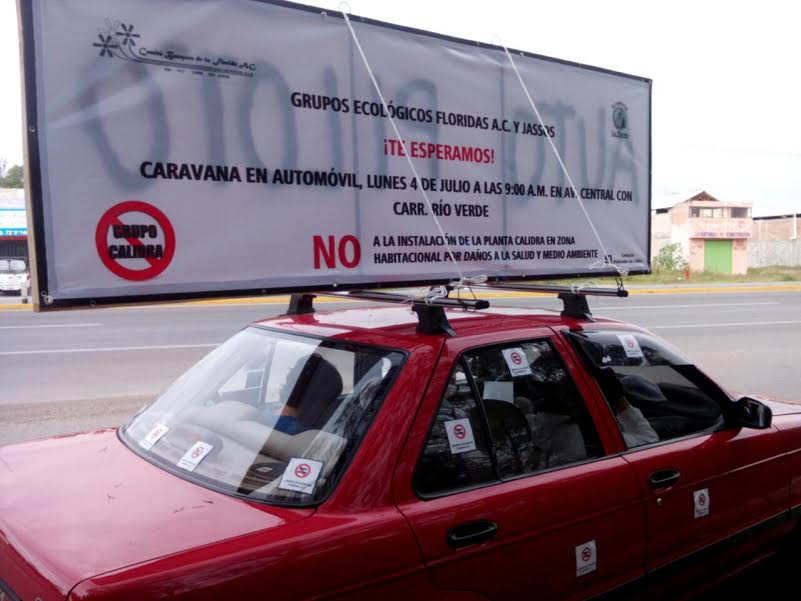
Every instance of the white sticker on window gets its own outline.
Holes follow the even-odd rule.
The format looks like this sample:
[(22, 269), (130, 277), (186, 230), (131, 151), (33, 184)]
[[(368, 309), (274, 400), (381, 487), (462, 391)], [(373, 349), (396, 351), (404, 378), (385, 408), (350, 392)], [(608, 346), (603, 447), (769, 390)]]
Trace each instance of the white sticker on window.
[(521, 348), (511, 348), (507, 349), (503, 349), (502, 353), (510, 370), (512, 376), (530, 375), (532, 372), (528, 361), (525, 354)]
[(444, 423), (452, 455), (475, 450), (476, 448), (472, 427), (468, 418), (462, 418), (464, 419), (452, 420), (444, 422)]
[(213, 449), (213, 445), (201, 441), (197, 441), (183, 456), (178, 462), (177, 466), (193, 472), (200, 463), (209, 453)]
[(291, 458), (279, 484), (280, 489), (298, 492), (311, 495), (313, 492), (323, 467), (323, 462), (301, 458)]
[(575, 547), (576, 565), (576, 576), (578, 577), (587, 574), (596, 570), (597, 564), (597, 554), (596, 543), (595, 539), (579, 545)]
[(709, 515), (710, 507), (709, 491), (705, 488), (700, 490), (694, 491), (694, 518), (700, 518)]
[(619, 334), (617, 336), (628, 358), (642, 358), (643, 354), (640, 346), (634, 335), (628, 334)]
[(510, 403), (514, 402), (514, 382), (497, 382), (487, 381), (484, 382), (483, 399), (491, 399), (503, 401)]
[(139, 442), (139, 446), (146, 450), (150, 450), (170, 429), (168, 426), (161, 424), (156, 424), (146, 436)]

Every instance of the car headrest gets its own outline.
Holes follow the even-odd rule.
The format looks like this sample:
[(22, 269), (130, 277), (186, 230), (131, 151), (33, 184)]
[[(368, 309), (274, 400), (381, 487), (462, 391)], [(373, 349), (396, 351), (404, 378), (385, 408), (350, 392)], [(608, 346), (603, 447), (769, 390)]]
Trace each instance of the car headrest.
[(644, 403), (663, 402), (667, 400), (659, 386), (647, 378), (637, 374), (631, 374), (623, 377), (620, 381), (625, 395), (627, 399), (635, 404), (640, 403)]
[(531, 429), (523, 411), (515, 404), (503, 401), (487, 399), (483, 403), (492, 436), (496, 444), (496, 455), (500, 472), (503, 476), (523, 473), (531, 469), (536, 463), (535, 451)]
[(336, 407), (336, 402), (343, 390), (343, 382), (338, 370), (332, 364), (317, 353), (313, 353), (308, 359), (287, 402), (298, 409), (298, 419), (307, 426), (314, 428), (322, 428)]

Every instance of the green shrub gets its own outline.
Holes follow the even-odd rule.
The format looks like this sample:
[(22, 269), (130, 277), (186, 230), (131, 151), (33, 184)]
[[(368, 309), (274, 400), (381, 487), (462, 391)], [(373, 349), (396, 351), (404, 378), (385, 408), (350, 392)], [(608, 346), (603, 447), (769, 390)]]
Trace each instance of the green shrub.
[(652, 260), (652, 269), (656, 272), (677, 272), (684, 271), (688, 266), (688, 262), (684, 259), (680, 242), (665, 245)]

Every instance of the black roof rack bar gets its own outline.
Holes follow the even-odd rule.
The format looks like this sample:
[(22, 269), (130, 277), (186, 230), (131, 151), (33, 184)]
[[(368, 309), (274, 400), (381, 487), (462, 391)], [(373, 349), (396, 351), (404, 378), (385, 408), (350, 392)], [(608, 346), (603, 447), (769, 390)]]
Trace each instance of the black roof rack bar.
[(558, 298), (563, 301), (563, 310), (560, 314), (564, 317), (568, 317), (590, 321), (595, 321), (590, 311), (586, 296), (572, 293), (559, 293)]
[(486, 284), (475, 285), (472, 287), (479, 288), (498, 289), (527, 292), (537, 292), (557, 294), (570, 294), (582, 296), (592, 295), (595, 296), (611, 296), (623, 298), (628, 297), (628, 291), (622, 288), (611, 288), (553, 285), (522, 284), (512, 283), (484, 283)]
[(502, 283), (497, 284), (483, 284), (477, 287), (516, 291), (551, 293), (556, 294), (563, 303), (562, 316), (581, 320), (594, 321), (587, 300), (587, 295), (602, 296), (610, 296), (623, 298), (628, 297), (628, 291), (622, 288), (622, 284), (616, 288), (607, 288), (572, 286)]
[(430, 306), (448, 308), (458, 308), (472, 310), (487, 309), (490, 305), (486, 299), (460, 298), (449, 298), (451, 297), (429, 299), (428, 301), (421, 297), (412, 297), (404, 294), (379, 291), (363, 290), (356, 290), (352, 291), (338, 292), (328, 294), (345, 298), (352, 298), (382, 302), (411, 304), (413, 306)]
[(291, 294), (289, 306), (286, 314), (289, 315), (310, 314), (315, 312), (313, 301), (317, 295), (312, 293), (302, 293), (298, 294)]
[[(450, 325), (444, 310), (446, 308), (459, 308), (467, 310), (477, 310), (489, 308), (489, 301), (484, 299), (444, 298), (427, 299), (420, 297), (411, 297), (405, 294), (365, 290), (355, 290), (339, 292), (321, 293), (327, 296), (401, 304), (409, 304), (411, 308), (418, 316), (418, 332), (432, 335), (443, 334), (450, 336), (456, 336)], [(290, 304), (286, 315), (297, 315), (314, 313), (313, 301), (317, 294), (311, 293), (291, 294)]]

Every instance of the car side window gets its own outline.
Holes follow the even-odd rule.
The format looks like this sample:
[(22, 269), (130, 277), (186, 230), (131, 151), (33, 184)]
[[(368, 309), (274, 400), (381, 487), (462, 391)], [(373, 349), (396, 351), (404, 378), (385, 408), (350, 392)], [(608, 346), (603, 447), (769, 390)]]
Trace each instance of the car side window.
[(724, 408), (734, 405), (723, 391), (691, 363), (665, 342), (645, 333), (626, 331), (604, 331), (569, 332), (568, 337), (587, 364), (616, 419), (626, 445), (630, 448), (719, 429), (725, 425)]
[(415, 473), (415, 491), (424, 496), (473, 487), (496, 480), (489, 444), (480, 408), (462, 363), (455, 367), (449, 381)]
[(521, 476), (602, 456), (603, 452), (595, 429), (584, 402), (555, 350), (546, 339), (529, 342), (489, 347), (467, 352), (460, 360), (451, 377), (415, 473), (415, 490), (423, 496), (436, 495)]
[(467, 362), (484, 407), (493, 439), (501, 478), (507, 478), (573, 463), (604, 455), (590, 415), (582, 398), (556, 351), (546, 339), (528, 342), (481, 349), (467, 354)]

